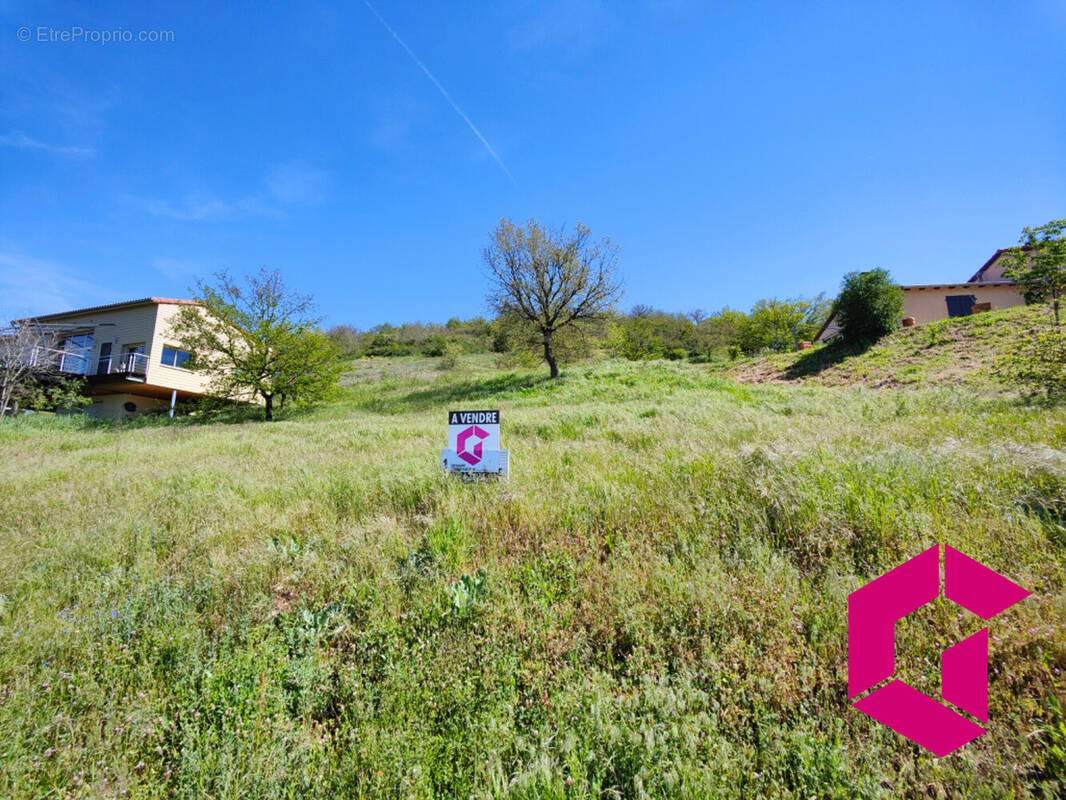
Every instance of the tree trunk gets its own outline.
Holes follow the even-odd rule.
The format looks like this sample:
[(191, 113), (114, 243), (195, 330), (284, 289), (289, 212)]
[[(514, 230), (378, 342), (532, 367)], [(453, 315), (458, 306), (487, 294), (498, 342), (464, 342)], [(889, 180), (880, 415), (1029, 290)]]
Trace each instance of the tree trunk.
[(543, 339), (544, 357), (548, 364), (550, 369), (550, 377), (554, 379), (559, 377), (558, 365), (552, 348), (551, 333), (545, 333)]
[(273, 403), (274, 395), (272, 394), (264, 394), (265, 404), (265, 421), (273, 421)]

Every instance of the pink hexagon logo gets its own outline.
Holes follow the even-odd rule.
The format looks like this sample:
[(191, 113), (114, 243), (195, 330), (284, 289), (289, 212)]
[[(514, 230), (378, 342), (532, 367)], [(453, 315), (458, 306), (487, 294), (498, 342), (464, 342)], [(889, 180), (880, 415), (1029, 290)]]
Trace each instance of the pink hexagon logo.
[[(895, 622), (940, 596), (939, 546), (934, 546), (881, 576), (848, 596), (848, 624), (849, 634), (848, 697), (854, 698), (892, 676), (895, 669)], [(986, 732), (969, 718), (895, 678), (852, 704), (859, 710), (942, 758)], [(947, 544), (944, 548), (944, 597), (987, 620), (1028, 596), (1029, 592)], [(988, 720), (988, 627), (984, 628), (941, 653), (941, 698), (983, 722)]]
[[(476, 465), (482, 460), (483, 450), (482, 441), (490, 436), (489, 432), (476, 425), (472, 425), (458, 434), (456, 440), (456, 449), (458, 457), (470, 465)], [(476, 439), (472, 447), (468, 450), (468, 443), (471, 438)]]

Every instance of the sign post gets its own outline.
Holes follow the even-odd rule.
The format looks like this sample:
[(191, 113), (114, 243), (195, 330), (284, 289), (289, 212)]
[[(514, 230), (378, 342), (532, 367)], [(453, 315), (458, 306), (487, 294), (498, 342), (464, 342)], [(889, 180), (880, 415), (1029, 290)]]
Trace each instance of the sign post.
[(477, 411), (448, 411), (448, 448), (441, 451), (441, 466), (446, 472), (468, 476), (495, 474), (507, 476), (509, 467), (509, 452), (500, 447), (500, 412), (496, 410), (481, 410)]

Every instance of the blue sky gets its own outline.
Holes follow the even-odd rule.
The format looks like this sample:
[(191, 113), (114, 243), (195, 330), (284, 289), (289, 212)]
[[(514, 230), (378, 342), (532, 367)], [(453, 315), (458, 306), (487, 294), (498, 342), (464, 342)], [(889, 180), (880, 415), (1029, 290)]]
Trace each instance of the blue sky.
[[(758, 298), (834, 293), (846, 271), (881, 265), (903, 284), (965, 279), (998, 247), (1014, 244), (1022, 227), (1066, 216), (1066, 2), (842, 3), (510, 1), (468, 3), (375, 1), (374, 6), (410, 50), (406, 51), (365, 4), (23, 3), (0, 0), (0, 311), (8, 317), (152, 295), (185, 296), (196, 278), (224, 268), (238, 274), (276, 266), (293, 286), (314, 295), (327, 324), (447, 320), (486, 312), (480, 251), (499, 217), (537, 218), (553, 226), (581, 221), (619, 245), (626, 308), (638, 302), (670, 310), (748, 308)], [(77, 27), (87, 31), (173, 31), (173, 42), (38, 41)]]

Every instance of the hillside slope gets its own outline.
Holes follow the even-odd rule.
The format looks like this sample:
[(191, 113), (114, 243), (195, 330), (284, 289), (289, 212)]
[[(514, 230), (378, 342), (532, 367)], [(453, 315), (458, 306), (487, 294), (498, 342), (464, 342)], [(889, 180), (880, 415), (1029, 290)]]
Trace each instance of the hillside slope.
[[(1054, 747), (1066, 688), (1066, 411), (955, 389), (905, 391), (740, 385), (690, 363), (612, 363), (567, 369), (557, 382), (540, 370), (501, 373), (466, 358), (459, 369), (440, 373), (423, 362), (364, 362), (335, 404), (269, 424), (149, 420), (127, 425), (35, 417), (0, 422), (0, 798), (454, 798), (542, 800), (742, 798), (1056, 797), (1066, 763)], [(991, 622), (989, 731), (953, 756), (937, 760), (850, 706), (847, 694), (847, 597), (874, 577), (939, 542), (949, 543), (1034, 592)], [(437, 466), (449, 408), (499, 408), (513, 472), (506, 482), (466, 483), (447, 479)], [(898, 627), (897, 677), (936, 698), (940, 689), (939, 652), (982, 627), (979, 619), (933, 603)]]
[(1021, 332), (1049, 321), (1049, 312), (1046, 306), (1028, 306), (943, 320), (893, 332), (862, 353), (837, 345), (820, 346), (807, 352), (778, 354), (746, 360), (729, 368), (730, 375), (745, 383), (777, 383), (810, 382), (826, 386), (859, 385), (872, 387), (931, 386), (963, 386), (983, 391), (1003, 390), (991, 368), (1011, 341)]

